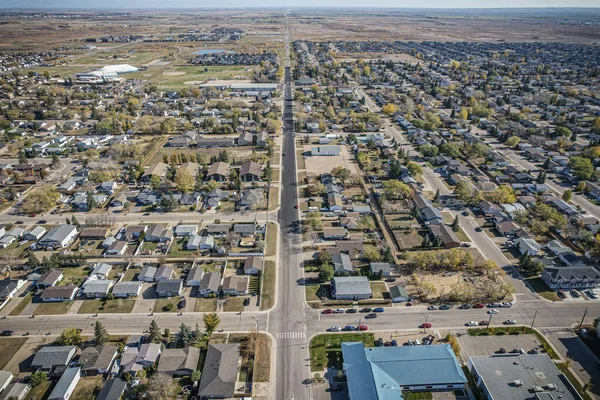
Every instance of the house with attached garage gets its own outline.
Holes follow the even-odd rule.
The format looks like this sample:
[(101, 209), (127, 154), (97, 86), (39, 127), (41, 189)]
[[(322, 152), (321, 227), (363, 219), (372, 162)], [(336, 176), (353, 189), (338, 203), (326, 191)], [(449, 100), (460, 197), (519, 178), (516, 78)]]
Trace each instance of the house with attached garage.
[(143, 287), (143, 283), (139, 281), (120, 281), (115, 284), (112, 291), (113, 295), (118, 298), (123, 298), (138, 297)]
[(43, 370), (41, 371), (49, 372), (56, 367), (67, 367), (75, 355), (77, 348), (74, 346), (45, 346), (36, 352), (31, 363), (31, 370), (34, 371)]
[(323, 239), (326, 240), (343, 240), (348, 238), (348, 230), (342, 227), (326, 227), (324, 228), (323, 229)]
[(107, 297), (110, 290), (115, 283), (115, 280), (91, 280), (84, 284), (83, 294), (88, 298), (103, 298)]
[(111, 242), (108, 246), (106, 251), (106, 255), (121, 255), (125, 254), (125, 252), (128, 246), (128, 243), (124, 241), (118, 240), (114, 240), (116, 241), (111, 241)]
[(205, 230), (207, 235), (210, 236), (217, 237), (226, 236), (229, 232), (231, 230), (231, 226), (227, 224), (210, 224), (206, 226)]
[(63, 277), (63, 271), (56, 269), (52, 269), (42, 274), (35, 284), (38, 289), (45, 288), (51, 286), (55, 286)]
[(176, 225), (174, 232), (176, 237), (187, 237), (192, 236), (197, 234), (198, 230), (198, 226), (196, 225), (178, 225), (177, 227)]
[(243, 267), (244, 271), (244, 274), (249, 275), (257, 275), (262, 271), (263, 267), (263, 261), (261, 257), (253, 256), (245, 259)]
[(163, 225), (157, 224), (158, 225), (151, 226), (146, 233), (145, 240), (149, 242), (159, 242), (163, 243), (169, 241), (173, 239), (173, 235), (174, 233), (172, 228), (168, 228)]
[(200, 355), (200, 349), (196, 347), (185, 347), (187, 348), (166, 349), (162, 351), (157, 368), (157, 372), (167, 373), (176, 377), (190, 376), (197, 369)]
[(339, 276), (353, 274), (354, 272), (354, 267), (351, 260), (350, 255), (343, 253), (332, 254), (332, 258), (331, 262), (334, 268), (334, 275)]
[(373, 294), (371, 290), (369, 281), (366, 276), (350, 276), (346, 277), (334, 277), (331, 281), (331, 290), (333, 299), (338, 300), (359, 300), (372, 298)]
[(445, 248), (454, 248), (460, 246), (461, 242), (454, 231), (448, 226), (443, 224), (434, 224), (430, 226), (431, 234), (435, 240), (440, 240), (442, 244)]
[(65, 248), (77, 235), (77, 227), (74, 225), (69, 225), (65, 224), (51, 228), (38, 243), (37, 246), (41, 248), (52, 248), (50, 249)]
[(107, 373), (111, 368), (112, 365), (118, 354), (118, 350), (116, 346), (109, 344), (105, 344), (105, 345), (93, 347), (88, 347), (83, 350), (76, 365), (81, 367), (82, 374), (85, 376), (94, 376)]
[(230, 295), (235, 296), (248, 294), (249, 277), (245, 276), (231, 275), (233, 276), (228, 276), (223, 279), (222, 290), (225, 295)]
[(211, 295), (217, 295), (221, 281), (221, 274), (217, 272), (206, 272), (202, 277), (200, 283), (198, 287), (198, 295), (202, 297), (207, 297)]
[(541, 245), (533, 238), (518, 238), (514, 241), (521, 254), (528, 254), (532, 256), (536, 256), (540, 254), (542, 249)]
[(154, 282), (154, 278), (156, 274), (157, 268), (149, 265), (145, 265), (142, 269), (138, 275), (137, 280), (139, 281), (150, 282)]
[(229, 343), (227, 344), (209, 344), (202, 372), (197, 394), (200, 399), (231, 398), (234, 396), (235, 388), (237, 382), (239, 358), (240, 354), (240, 344)]
[(25, 234), (24, 239), (27, 240), (32, 241), (36, 241), (40, 239), (47, 231), (44, 227), (41, 226), (37, 226)]
[(144, 183), (150, 183), (152, 176), (155, 176), (161, 179), (165, 177), (168, 170), (168, 165), (162, 162), (157, 163), (152, 165), (148, 167), (144, 173), (141, 178)]
[(81, 377), (81, 370), (78, 366), (74, 368), (67, 368), (61, 376), (48, 398), (48, 400), (68, 400), (72, 394), (79, 381)]
[(121, 357), (121, 365), (123, 369), (123, 373), (128, 372), (135, 376), (140, 371), (145, 368), (151, 367), (157, 363), (161, 353), (161, 345), (153, 343), (144, 343), (138, 348), (137, 346), (127, 347), (124, 350)]
[(204, 272), (203, 268), (197, 266), (193, 266), (188, 273), (186, 280), (186, 285), (189, 286), (200, 286), (201, 281), (204, 274)]
[(76, 286), (70, 284), (66, 286), (52, 286), (45, 288), (41, 295), (40, 298), (43, 302), (59, 302), (70, 301), (74, 299), (78, 289)]
[(183, 289), (183, 279), (164, 279), (159, 281), (156, 285), (156, 292), (159, 297), (170, 297), (181, 296)]
[(186, 245), (186, 250), (197, 250), (204, 251), (208, 250), (213, 249), (215, 245), (213, 237), (209, 236), (204, 236), (194, 235), (190, 236)]
[(170, 279), (173, 275), (174, 271), (172, 267), (167, 265), (163, 265), (163, 266), (158, 267), (154, 276), (154, 281), (158, 282), (162, 280)]
[(94, 266), (90, 275), (96, 278), (97, 279), (106, 279), (110, 273), (112, 269), (112, 265), (105, 263), (96, 263)]
[(234, 233), (238, 234), (243, 237), (253, 237), (256, 233), (256, 224), (246, 224), (240, 223), (242, 224), (236, 224), (234, 227)]

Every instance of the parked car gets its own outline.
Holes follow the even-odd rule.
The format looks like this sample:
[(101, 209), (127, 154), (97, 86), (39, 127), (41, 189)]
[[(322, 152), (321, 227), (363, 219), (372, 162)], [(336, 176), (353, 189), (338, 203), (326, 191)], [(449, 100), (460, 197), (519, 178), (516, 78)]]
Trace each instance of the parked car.
[(335, 309), (333, 312), (333, 313), (338, 314), (342, 314), (346, 311), (344, 309), (338, 308), (339, 309)]
[(10, 330), (5, 330), (1, 332), (0, 331), (0, 336), (10, 336), (14, 335), (14, 331)]
[(322, 311), (322, 314), (332, 314), (333, 312), (334, 311), (330, 309), (326, 309)]
[(500, 348), (496, 353), (501, 354), (506, 354), (507, 352), (508, 351), (504, 348)]
[(424, 323), (420, 325), (419, 328), (424, 329), (433, 327), (432, 326), (432, 324), (430, 323)]
[(466, 247), (465, 248), (471, 247), (471, 243), (467, 242), (462, 242), (464, 243), (460, 243), (461, 248), (462, 247)]
[(371, 312), (371, 308), (370, 307), (367, 307), (363, 308), (359, 311), (362, 313), (369, 313)]
[(489, 321), (485, 320), (483, 320), (479, 322), (479, 325), (482, 326), (487, 326), (489, 325)]
[(356, 329), (356, 327), (349, 325), (347, 326), (345, 326), (343, 330), (346, 331), (355, 331)]
[(349, 308), (351, 309), (346, 309), (345, 313), (355, 313), (358, 311), (354, 308)]
[(469, 304), (465, 304), (463, 305), (462, 305), (458, 308), (461, 309), (470, 309), (473, 307)]
[(250, 304), (250, 298), (245, 298), (243, 302), (244, 307), (245, 306), (249, 306)]
[(509, 308), (513, 306), (512, 302), (503, 302), (500, 307), (505, 308)]
[(565, 292), (561, 290), (557, 291), (557, 294), (559, 298), (564, 299), (567, 297)]
[(474, 308), (478, 308), (476, 309), (483, 308), (485, 307), (485, 305), (481, 303), (476, 303), (478, 304), (474, 304), (473, 307)]
[(384, 342), (382, 338), (377, 338), (379, 339), (375, 340), (374, 345), (375, 343), (375, 347), (382, 347), (384, 346)]
[(477, 232), (482, 232), (482, 231), (481, 227), (476, 227), (475, 230)]
[(479, 326), (479, 323), (476, 321), (469, 321), (464, 325), (469, 326)]
[(358, 325), (357, 328), (358, 331), (366, 331), (368, 330), (368, 326), (364, 325)]
[(342, 329), (338, 326), (332, 326), (329, 330), (332, 332), (340, 332)]
[(500, 312), (496, 309), (491, 309), (486, 312), (491, 315), (493, 314), (497, 314)]
[(595, 292), (591, 290), (588, 290), (585, 292), (588, 297), (592, 299), (597, 299), (598, 297), (598, 296)]
[(380, 313), (385, 311), (386, 310), (382, 307), (378, 307), (373, 309), (374, 312), (378, 312)]
[(438, 310), (438, 307), (433, 305), (429, 306), (428, 305), (427, 310)]
[(384, 280), (387, 282), (395, 282), (396, 280), (396, 278), (390, 277), (389, 277)]
[(331, 383), (330, 390), (333, 391), (339, 391), (343, 390), (343, 387), (339, 384), (333, 383), (332, 385)]
[(510, 319), (509, 320), (505, 320), (504, 323), (506, 325), (514, 325), (518, 322), (516, 320)]
[(391, 341), (391, 345), (395, 347), (398, 346), (397, 342), (395, 339)]
[(448, 304), (445, 304), (441, 306), (440, 305), (439, 310), (449, 310), (453, 307), (452, 306)]
[(570, 295), (574, 298), (579, 298), (582, 296), (575, 290), (571, 290), (570, 293)]
[(373, 313), (368, 314), (366, 317), (365, 315), (365, 319), (372, 319), (377, 318), (377, 314)]

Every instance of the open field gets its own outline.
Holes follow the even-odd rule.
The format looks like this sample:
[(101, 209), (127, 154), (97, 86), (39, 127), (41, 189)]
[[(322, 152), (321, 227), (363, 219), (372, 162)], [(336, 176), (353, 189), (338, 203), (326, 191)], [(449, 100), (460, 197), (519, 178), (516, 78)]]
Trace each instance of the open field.
[(72, 302), (52, 302), (48, 303), (40, 303), (36, 308), (33, 315), (49, 315), (66, 314), (71, 306)]
[(27, 338), (4, 338), (0, 340), (0, 369), (3, 369), (14, 355), (17, 353), (22, 346), (27, 340)]

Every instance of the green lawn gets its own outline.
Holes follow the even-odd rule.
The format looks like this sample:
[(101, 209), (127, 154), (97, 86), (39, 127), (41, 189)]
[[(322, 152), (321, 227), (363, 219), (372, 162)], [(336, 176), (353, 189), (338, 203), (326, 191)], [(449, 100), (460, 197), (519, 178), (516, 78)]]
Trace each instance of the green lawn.
[(267, 226), (266, 233), (265, 256), (271, 256), (276, 255), (277, 249), (277, 245), (278, 225), (270, 221)]
[(123, 276), (123, 281), (133, 281), (141, 271), (141, 268), (134, 267), (130, 267), (125, 274), (124, 278)]
[(102, 385), (102, 375), (97, 375), (99, 376), (81, 378), (74, 390), (71, 397), (72, 400), (91, 400), (95, 399)]
[(455, 233), (461, 242), (470, 242), (471, 240), (468, 236), (462, 229), (463, 228), (459, 228), (459, 231)]
[(188, 241), (188, 237), (183, 237), (179, 238), (173, 242), (169, 250), (168, 255), (170, 257), (186, 257), (191, 256), (197, 253), (193, 251), (186, 250), (186, 246)]
[(371, 289), (373, 293), (373, 299), (382, 299), (384, 298), (383, 293), (387, 293), (388, 291), (387, 287), (385, 283), (386, 282), (370, 282)]
[(223, 310), (227, 312), (239, 312), (244, 310), (244, 307), (243, 302), (245, 298), (240, 296), (238, 297), (230, 297), (226, 299), (224, 304), (223, 306)]
[(330, 284), (316, 284), (310, 285), (305, 286), (306, 297), (306, 301), (320, 301), (322, 296), (323, 297), (331, 298), (330, 288)]
[(551, 290), (543, 280), (540, 277), (528, 278), (524, 281), (529, 284), (537, 294), (546, 299), (552, 301), (559, 301), (561, 300), (555, 291)]
[(270, 309), (274, 305), (276, 289), (275, 290), (276, 282), (276, 265), (274, 261), (266, 261), (265, 263), (262, 280), (261, 295), (261, 310), (265, 310)]
[[(20, 315), (27, 306), (31, 303), (32, 299), (32, 292), (31, 291), (27, 293), (27, 295), (21, 301), (9, 314), (11, 316), (16, 316)], [(12, 301), (16, 300), (14, 299), (14, 297)]]
[(4, 368), (16, 353), (20, 350), (22, 346), (27, 340), (27, 338), (0, 338), (0, 369)]
[(33, 315), (49, 315), (66, 314), (68, 311), (73, 301), (67, 302), (60, 302), (40, 303), (34, 311)]
[(372, 333), (344, 333), (342, 334), (323, 334), (315, 336), (310, 343), (310, 353), (311, 371), (322, 371), (326, 367), (335, 366), (337, 369), (341, 369), (342, 356), (341, 355), (341, 342), (363, 342), (366, 347), (373, 347), (374, 343), (374, 338)]
[(50, 379), (34, 387), (30, 390), (25, 398), (26, 400), (30, 400), (37, 399), (35, 400), (43, 399), (47, 398), (46, 394), (51, 394), (50, 388), (53, 383)]
[(403, 390), (402, 395), (405, 400), (432, 400), (433, 398), (432, 392), (412, 392), (404, 391)]
[[(213, 78), (220, 79), (231, 79), (232, 76), (241, 75), (247, 75), (244, 71), (249, 66), (175, 66), (172, 69), (154, 77), (152, 82), (156, 84), (160, 90), (170, 89), (175, 90), (195, 86), (207, 79)], [(206, 67), (209, 72), (204, 72)], [(168, 75), (174, 73), (178, 75)]]
[(89, 299), (84, 301), (78, 312), (80, 314), (112, 313), (130, 313), (134, 306), (136, 300), (122, 299), (114, 299), (105, 301), (98, 299)]
[[(156, 301), (153, 312), (177, 312), (177, 304), (179, 303), (180, 299), (179, 297), (174, 297), (170, 298), (160, 298)], [(169, 305), (167, 304), (173, 304), (173, 308), (169, 311), (165, 308)]]
[(212, 312), (216, 311), (217, 307), (217, 299), (215, 298), (198, 298), (195, 303), (194, 310), (194, 312)]

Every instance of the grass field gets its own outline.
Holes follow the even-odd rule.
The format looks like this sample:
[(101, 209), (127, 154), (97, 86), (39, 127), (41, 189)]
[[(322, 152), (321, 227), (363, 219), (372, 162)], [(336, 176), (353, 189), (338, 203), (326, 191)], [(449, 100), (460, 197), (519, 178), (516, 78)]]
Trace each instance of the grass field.
[(560, 301), (560, 299), (556, 292), (550, 289), (544, 281), (539, 277), (529, 278), (525, 279), (525, 282), (532, 287), (532, 288), (537, 294), (546, 299), (552, 301)]
[(141, 268), (131, 267), (130, 267), (125, 274), (124, 278), (123, 276), (123, 281), (133, 281), (136, 276), (141, 272)]
[(27, 400), (40, 399), (44, 399), (46, 398), (45, 394), (50, 394), (50, 387), (51, 387), (53, 383), (51, 380), (46, 380), (48, 381), (43, 382), (36, 386), (31, 389), (25, 398)]
[(51, 315), (66, 314), (71, 306), (72, 302), (52, 302), (50, 303), (40, 303), (36, 308), (33, 314), (36, 315)]
[(386, 282), (370, 282), (371, 289), (373, 293), (373, 299), (382, 299), (384, 298), (383, 293), (387, 293), (388, 291), (387, 287), (385, 283)]
[(227, 312), (239, 312), (244, 310), (244, 307), (243, 302), (245, 298), (246, 297), (229, 297), (225, 302), (223, 306), (223, 310)]
[(276, 265), (274, 261), (266, 261), (264, 266), (263, 277), (261, 292), (261, 310), (265, 310), (270, 309), (273, 305), (275, 301), (275, 296), (276, 292), (275, 288), (276, 284)]
[(277, 250), (278, 225), (272, 222), (267, 225), (266, 233), (266, 237), (265, 256), (272, 256), (276, 254)]
[(212, 312), (216, 311), (217, 307), (217, 299), (215, 298), (208, 298), (206, 299), (202, 298), (198, 298), (195, 303), (194, 310), (194, 312)]
[(270, 366), (271, 368), (270, 357), (271, 353), (270, 348), (271, 344), (271, 340), (269, 336), (265, 334), (259, 334), (256, 343), (256, 347), (254, 364), (253, 379), (254, 382), (270, 382)]
[(15, 354), (19, 351), (22, 346), (27, 340), (27, 338), (2, 338), (0, 341), (0, 369), (4, 368)]
[[(244, 70), (251, 67), (245, 66), (192, 66), (185, 66), (181, 65), (169, 68), (163, 72), (150, 78), (151, 82), (157, 85), (160, 90), (170, 89), (175, 90), (197, 85), (208, 79), (214, 78), (219, 79), (233, 79), (234, 76), (246, 76), (251, 77)], [(146, 73), (153, 73), (150, 68)], [(209, 72), (204, 72), (206, 67)]]
[[(160, 298), (156, 301), (153, 312), (177, 312), (177, 306), (179, 302), (179, 297), (174, 297), (172, 298)], [(173, 308), (169, 311), (165, 308), (169, 305), (167, 304), (173, 304)]]
[(310, 355), (311, 371), (322, 371), (326, 367), (334, 366), (337, 369), (341, 369), (341, 342), (363, 342), (366, 347), (373, 347), (374, 343), (374, 338), (372, 333), (344, 333), (342, 334), (323, 334), (315, 336), (310, 343)]
[(21, 301), (9, 314), (11, 316), (15, 316), (20, 315), (23, 310), (31, 303), (32, 299), (32, 292), (28, 292), (26, 296)]
[(271, 211), (275, 210), (279, 205), (279, 187), (273, 186), (272, 186), (269, 191), (269, 200), (268, 209)]
[(120, 299), (115, 299), (104, 301), (97, 299), (90, 299), (84, 301), (78, 312), (80, 314), (111, 313), (130, 313), (134, 306), (136, 300)]

